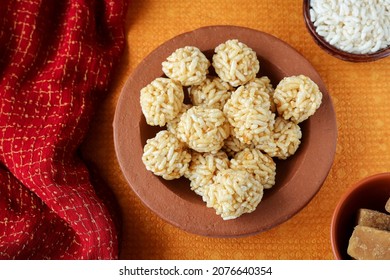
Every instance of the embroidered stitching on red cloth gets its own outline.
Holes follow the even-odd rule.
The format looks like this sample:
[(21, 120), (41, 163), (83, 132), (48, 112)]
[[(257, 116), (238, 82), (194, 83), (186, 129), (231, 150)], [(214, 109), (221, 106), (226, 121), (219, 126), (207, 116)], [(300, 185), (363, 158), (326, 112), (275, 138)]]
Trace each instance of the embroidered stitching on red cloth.
[(102, 1), (78, 0), (59, 1), (31, 0), (5, 0), (0, 2), (0, 210), (0, 259), (114, 259), (118, 257), (118, 234), (108, 210), (103, 201), (97, 196), (89, 178), (90, 174), (84, 164), (77, 156), (77, 149), (84, 137), (97, 102), (107, 89), (110, 73), (124, 46), (124, 21), (127, 5), (125, 1), (106, 0)]

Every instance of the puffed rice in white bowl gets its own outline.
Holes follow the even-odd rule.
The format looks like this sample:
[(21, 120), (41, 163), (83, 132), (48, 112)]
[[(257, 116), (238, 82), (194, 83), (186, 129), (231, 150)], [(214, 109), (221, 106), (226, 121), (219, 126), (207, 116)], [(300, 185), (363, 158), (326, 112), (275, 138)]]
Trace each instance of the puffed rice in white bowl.
[[(335, 116), (331, 100), (319, 75), (306, 59), (288, 45), (271, 35), (252, 29), (230, 26), (213, 26), (199, 29), (173, 38), (147, 56), (135, 70), (126, 84), (119, 99), (114, 121), (114, 139), (119, 163), (126, 179), (135, 193), (145, 205), (160, 217), (175, 226), (192, 233), (216, 237), (236, 237), (256, 234), (281, 224), (302, 209), (318, 191), (326, 177), (332, 163), (335, 149), (336, 134)], [(323, 96), (321, 105), (313, 116), (299, 124), (302, 134), (298, 150), (285, 160), (274, 158), (276, 166), (275, 182), (270, 189), (263, 186), (263, 196), (257, 205), (258, 195), (252, 200), (247, 200), (248, 208), (244, 211), (222, 211), (217, 215), (218, 204), (207, 206), (201, 190), (191, 190), (191, 181), (185, 177), (191, 166), (191, 161), (185, 175), (178, 179), (168, 180), (147, 170), (142, 161), (143, 148), (147, 140), (154, 138), (159, 131), (167, 129), (174, 123), (172, 133), (176, 134), (178, 121), (189, 109), (194, 107), (189, 97), (182, 103), (190, 107), (183, 106), (174, 119), (166, 123), (168, 127), (151, 126), (147, 124), (139, 105), (139, 90), (157, 77), (164, 77), (161, 64), (177, 49), (187, 46), (196, 46), (211, 62), (217, 46), (231, 39), (236, 39), (251, 48), (256, 54), (261, 67), (257, 75), (246, 83), (256, 82), (256, 78), (268, 77), (269, 83), (264, 79), (262, 85), (268, 88), (268, 98), (262, 95), (266, 109), (275, 114), (274, 127), (276, 123), (278, 112), (272, 109), (271, 84), (274, 89), (284, 77), (303, 74), (309, 77), (318, 84)], [(218, 152), (206, 152), (210, 157), (202, 163), (209, 162), (210, 166), (199, 164), (199, 173), (212, 175), (212, 186), (221, 169), (232, 170), (232, 161), (236, 154), (241, 166), (247, 157), (237, 155), (247, 148), (266, 154), (252, 143), (243, 145), (230, 133), (228, 138), (223, 140), (223, 145)], [(226, 169), (226, 160), (221, 159), (218, 164), (209, 160), (220, 153), (225, 152), (230, 160)], [(253, 175), (244, 175), (246, 181), (243, 185), (256, 186), (259, 182), (252, 184)], [(242, 193), (237, 192), (231, 195), (236, 200), (240, 198)], [(216, 75), (211, 64), (208, 77)], [(228, 197), (222, 195), (219, 201), (223, 202)], [(188, 86), (182, 86), (186, 95)], [(195, 176), (200, 181), (208, 179)], [(241, 170), (234, 170), (238, 172), (251, 173)], [(249, 165), (251, 156), (247, 153)], [(192, 150), (186, 143), (185, 148)], [(257, 170), (254, 164), (252, 170)], [(267, 171), (272, 175), (272, 169)]]
[(307, 29), (312, 36), (315, 43), (328, 53), (333, 56), (340, 59), (352, 62), (369, 62), (384, 58), (390, 55), (390, 1), (386, 0), (371, 0), (363, 1), (341, 0), (303, 0), (303, 14)]

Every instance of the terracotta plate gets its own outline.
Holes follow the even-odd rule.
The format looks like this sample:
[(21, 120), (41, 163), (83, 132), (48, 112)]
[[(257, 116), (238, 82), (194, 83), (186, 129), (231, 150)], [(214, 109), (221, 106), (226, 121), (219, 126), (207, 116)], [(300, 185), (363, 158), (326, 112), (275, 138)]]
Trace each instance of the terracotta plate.
[[(182, 34), (164, 43), (145, 58), (128, 79), (119, 98), (114, 119), (114, 141), (119, 164), (129, 184), (145, 205), (166, 221), (188, 232), (206, 236), (223, 237), (233, 237), (251, 235), (267, 230), (287, 220), (307, 205), (321, 187), (331, 167), (335, 153), (337, 134), (335, 114), (331, 99), (320, 76), (308, 61), (288, 44), (266, 33), (246, 28), (231, 26), (211, 26), (201, 28), (194, 31)], [(318, 84), (323, 94), (323, 101), (318, 111), (308, 120), (301, 124), (303, 136), (301, 145), (295, 155), (284, 161), (277, 161), (276, 185), (271, 190), (266, 190), (263, 199), (254, 212), (242, 216), (234, 220), (225, 221), (215, 214), (214, 209), (207, 208), (201, 198), (190, 190), (188, 180), (184, 178), (176, 180), (167, 181), (147, 171), (141, 159), (146, 140), (155, 136), (160, 128), (148, 126), (142, 114), (139, 99), (139, 91), (154, 79), (163, 75), (161, 64), (170, 54), (178, 48), (190, 45), (197, 46), (211, 59), (215, 47), (229, 39), (239, 39), (257, 52), (261, 67), (259, 75), (267, 75), (274, 86), (285, 76), (303, 74), (308, 76)]]

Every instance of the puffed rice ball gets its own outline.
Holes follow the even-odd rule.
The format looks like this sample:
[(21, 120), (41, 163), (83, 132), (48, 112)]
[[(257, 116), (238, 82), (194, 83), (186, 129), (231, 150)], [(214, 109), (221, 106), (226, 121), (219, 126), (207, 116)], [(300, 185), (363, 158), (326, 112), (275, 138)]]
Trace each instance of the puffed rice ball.
[(231, 135), (224, 141), (224, 145), (222, 148), (229, 157), (233, 158), (235, 155), (237, 153), (245, 149), (246, 148), (252, 148), (255, 146), (252, 144), (245, 144), (239, 140), (239, 139), (232, 135)]
[(286, 159), (292, 155), (296, 152), (301, 142), (302, 134), (301, 129), (299, 125), (291, 121), (286, 120), (281, 117), (277, 117), (275, 123), (273, 134), (273, 142), (275, 145), (267, 150), (267, 148), (263, 149), (272, 157), (276, 157), (280, 159)]
[(172, 120), (168, 122), (167, 123), (167, 130), (174, 134), (175, 135), (177, 135), (177, 127), (181, 117), (183, 113), (185, 113), (188, 109), (192, 107), (192, 106), (188, 104), (184, 104), (183, 103), (182, 108), (177, 116)]
[(275, 89), (274, 96), (274, 101), (277, 107), (277, 110), (280, 116), (287, 120), (290, 120), (296, 123), (299, 123), (312, 116), (319, 107), (322, 101), (322, 94), (316, 84), (308, 77), (303, 75), (293, 76), (282, 79)]
[(224, 141), (230, 134), (230, 127), (222, 111), (218, 109), (201, 106), (193, 106), (182, 115), (178, 124), (177, 131), (179, 139), (186, 143), (190, 148), (198, 152), (216, 152), (222, 148)]
[(264, 141), (261, 142), (254, 145), (255, 148), (267, 154), (272, 157), (276, 157), (278, 154), (278, 150), (274, 137), (274, 132), (272, 131), (267, 137)]
[(162, 69), (166, 76), (174, 80), (180, 82), (184, 86), (189, 86), (199, 84), (206, 79), (206, 75), (208, 74), (208, 69), (210, 65), (210, 61), (206, 57), (197, 47), (191, 46), (186, 46), (178, 49), (169, 56), (162, 64)]
[(215, 176), (213, 184), (205, 186), (202, 198), (206, 203), (207, 207), (216, 209), (216, 214), (221, 216), (224, 220), (235, 219), (245, 213), (250, 213), (254, 211), (262, 199), (263, 195), (263, 185), (258, 181), (256, 181), (252, 175), (246, 171), (227, 169), (222, 171), (221, 171)]
[(233, 87), (237, 87), (246, 83), (254, 79), (259, 71), (260, 67), (260, 64), (256, 54), (250, 47), (236, 39), (233, 39), (219, 45), (215, 49), (215, 53), (212, 59), (212, 64), (217, 74), (222, 80), (230, 83)]
[(257, 86), (259, 89), (260, 90), (264, 91), (269, 97), (270, 107), (271, 110), (274, 114), (276, 111), (276, 106), (273, 99), (274, 89), (269, 78), (267, 76), (263, 76), (259, 78), (256, 78), (248, 84), (245, 85), (249, 85), (249, 84), (255, 87)]
[(229, 161), (228, 157), (224, 151), (220, 151), (215, 154), (209, 153), (199, 153), (194, 151), (191, 153), (192, 157), (188, 170), (185, 172), (184, 176), (190, 180), (191, 191), (192, 190), (196, 193), (201, 196), (203, 195), (203, 190), (205, 186), (214, 183), (213, 179), (217, 172), (224, 170), (229, 168)]
[(155, 137), (147, 140), (144, 149), (142, 160), (147, 170), (152, 171), (156, 175), (161, 176), (167, 180), (171, 180), (179, 178), (185, 174), (191, 160), (191, 154), (186, 149), (183, 143), (172, 133), (166, 130), (163, 130), (158, 132)]
[(154, 126), (164, 126), (168, 122), (174, 119), (179, 113), (182, 107), (184, 98), (184, 94), (182, 86), (170, 79), (164, 78), (157, 78), (146, 86), (140, 90), (140, 100), (141, 108), (146, 120), (147, 124)]
[(190, 87), (188, 93), (193, 105), (204, 105), (211, 108), (216, 108), (222, 110), (225, 103), (230, 97), (232, 88), (229, 83), (223, 81), (217, 77), (206, 78), (201, 84)]
[(232, 135), (239, 139), (242, 143), (247, 144), (255, 143), (256, 144), (264, 141), (268, 141), (270, 135), (273, 127), (275, 116), (270, 109), (270, 104), (268, 96), (265, 92), (258, 90), (253, 85), (239, 86), (225, 105), (223, 110), (229, 122), (233, 128)]
[(276, 170), (276, 165), (272, 158), (269, 155), (263, 154), (260, 150), (247, 148), (242, 151), (236, 154), (234, 158), (231, 160), (230, 165), (231, 169), (237, 170), (241, 170), (249, 172), (252, 176), (264, 186), (264, 189), (269, 189), (275, 184)]

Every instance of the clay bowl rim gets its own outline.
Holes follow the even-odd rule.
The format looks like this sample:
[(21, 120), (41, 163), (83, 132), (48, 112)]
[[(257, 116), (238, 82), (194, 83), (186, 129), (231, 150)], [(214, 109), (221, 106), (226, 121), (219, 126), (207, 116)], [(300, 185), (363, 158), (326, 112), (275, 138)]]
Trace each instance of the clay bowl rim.
[[(373, 186), (379, 182), (390, 182), (390, 172), (384, 172), (382, 173), (374, 174), (364, 178), (354, 183), (342, 194), (337, 203), (332, 215), (331, 221), (330, 234), (330, 238), (333, 255), (336, 260), (344, 260), (343, 254), (342, 254), (339, 242), (340, 237), (338, 231), (338, 226), (342, 218), (342, 214), (351, 198), (355, 198), (354, 194), (355, 195), (362, 191), (362, 190)], [(390, 195), (390, 184), (388, 193), (390, 197)], [(350, 232), (352, 234), (352, 227)], [(356, 210), (357, 211), (359, 207), (357, 207)], [(383, 208), (384, 210), (384, 203)]]
[(390, 56), (390, 45), (386, 48), (377, 51), (377, 52), (369, 54), (356, 54), (343, 51), (335, 47), (330, 44), (321, 36), (317, 33), (314, 25), (310, 18), (310, 0), (303, 0), (303, 14), (306, 27), (314, 41), (318, 46), (332, 56), (345, 61), (354, 62), (370, 62), (385, 58)]
[[(160, 45), (144, 58), (131, 74), (125, 84), (119, 97), (113, 123), (114, 141), (115, 149), (119, 165), (126, 180), (131, 188), (145, 206), (165, 221), (187, 232), (208, 237), (242, 237), (256, 234), (270, 229), (288, 220), (306, 206), (318, 192), (326, 179), (334, 161), (337, 138), (337, 129), (336, 116), (331, 98), (321, 77), (308, 60), (292, 47), (285, 42), (267, 33), (245, 27), (225, 25), (207, 26), (177, 35)], [(200, 197), (194, 198), (195, 194), (191, 193), (190, 201), (177, 194), (178, 192), (161, 179), (147, 171), (141, 160), (143, 144), (142, 134), (144, 129), (139, 102), (139, 90), (161, 74), (161, 62), (177, 48), (192, 44), (198, 47), (203, 51), (213, 49), (219, 44), (233, 37), (263, 52), (259, 56), (267, 58), (274, 52), (275, 45), (278, 49), (271, 60), (275, 63), (273, 70), (281, 75), (306, 74), (310, 76), (320, 87), (324, 94), (323, 102), (315, 116), (306, 121), (306, 129), (311, 132), (305, 134), (307, 146), (302, 145), (297, 154), (298, 159), (294, 160), (293, 171), (286, 169), (286, 173), (290, 172), (280, 189), (276, 186), (269, 190), (271, 194), (261, 202), (258, 208), (252, 213), (243, 215), (235, 220), (224, 221), (202, 202)], [(153, 186), (153, 191), (157, 194), (151, 195), (148, 186)], [(303, 152), (306, 146), (310, 153)], [(300, 172), (309, 168), (309, 172)], [(295, 63), (290, 63), (295, 56)], [(159, 63), (159, 68), (152, 63)], [(179, 212), (177, 206), (181, 206)], [(140, 82), (144, 83), (141, 88)]]

